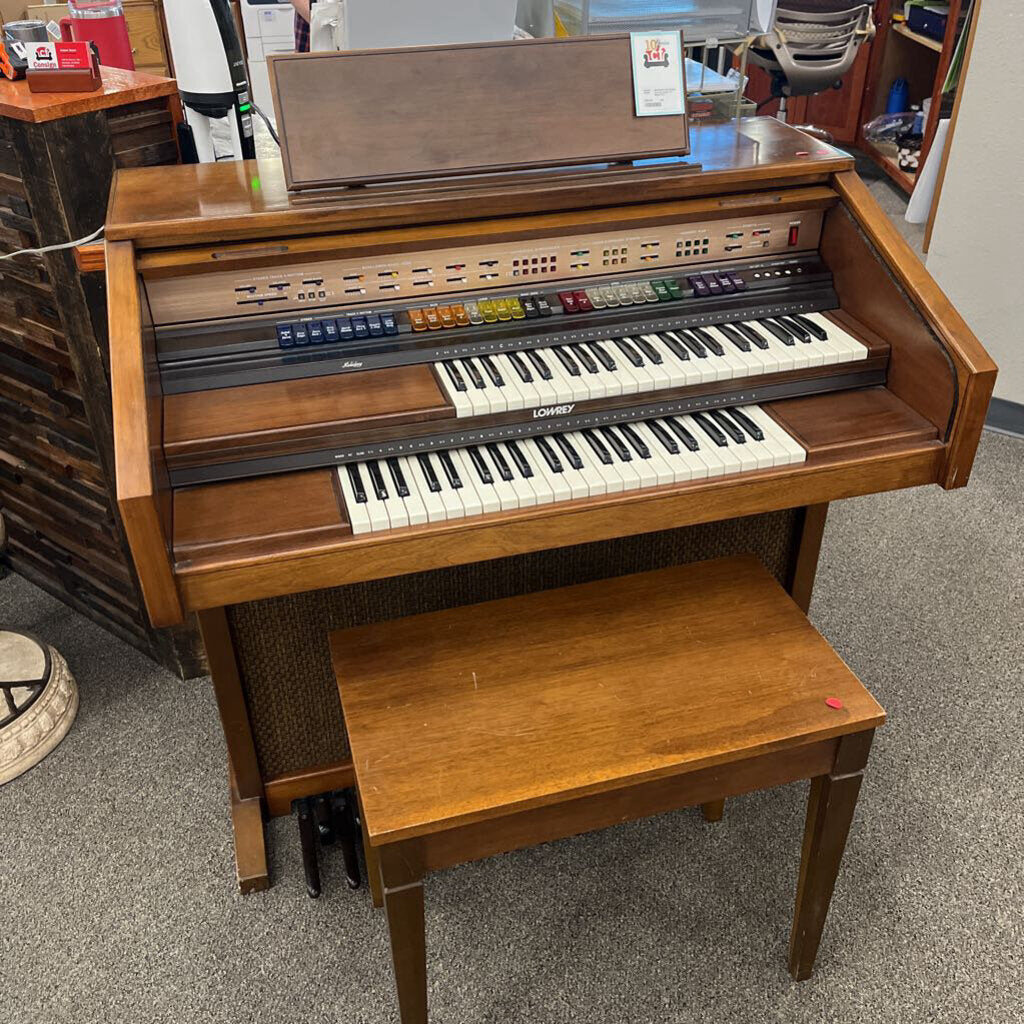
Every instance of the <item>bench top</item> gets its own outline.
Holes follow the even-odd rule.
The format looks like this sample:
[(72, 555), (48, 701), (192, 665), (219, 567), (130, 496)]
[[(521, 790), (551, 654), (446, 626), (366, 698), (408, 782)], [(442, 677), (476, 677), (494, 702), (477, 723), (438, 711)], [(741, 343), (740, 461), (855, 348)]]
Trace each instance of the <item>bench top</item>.
[(780, 586), (751, 555), (680, 566), (337, 631), (331, 645), (364, 815), (371, 842), (379, 845), (647, 781), (874, 728), (885, 720), (881, 707)]

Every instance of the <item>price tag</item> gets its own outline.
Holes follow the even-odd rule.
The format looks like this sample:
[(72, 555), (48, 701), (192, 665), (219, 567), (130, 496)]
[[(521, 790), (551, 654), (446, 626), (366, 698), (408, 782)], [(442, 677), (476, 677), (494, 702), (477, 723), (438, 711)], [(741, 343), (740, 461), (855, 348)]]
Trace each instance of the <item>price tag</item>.
[(651, 116), (682, 115), (685, 111), (685, 97), (683, 65), (682, 37), (680, 32), (634, 32), (630, 33), (636, 116)]

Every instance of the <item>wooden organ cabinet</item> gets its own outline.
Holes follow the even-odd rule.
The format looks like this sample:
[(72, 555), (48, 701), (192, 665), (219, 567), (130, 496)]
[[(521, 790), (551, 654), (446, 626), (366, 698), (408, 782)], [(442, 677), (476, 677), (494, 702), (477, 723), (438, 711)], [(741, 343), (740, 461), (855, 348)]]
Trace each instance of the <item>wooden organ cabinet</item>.
[(997, 369), (868, 193), (847, 156), (769, 118), (692, 131), (692, 169), (673, 164), (372, 186), (313, 198), (287, 193), (280, 167), (253, 163), (131, 170), (117, 174), (106, 230), (118, 498), (151, 620), (169, 626), (197, 612), (228, 743), (238, 877), (245, 891), (268, 885), (262, 818), (289, 812), (292, 799), (349, 786), (353, 777), (326, 637), (337, 628), (739, 552), (754, 552), (806, 609), (829, 501), (926, 483), (959, 488), (968, 478)]

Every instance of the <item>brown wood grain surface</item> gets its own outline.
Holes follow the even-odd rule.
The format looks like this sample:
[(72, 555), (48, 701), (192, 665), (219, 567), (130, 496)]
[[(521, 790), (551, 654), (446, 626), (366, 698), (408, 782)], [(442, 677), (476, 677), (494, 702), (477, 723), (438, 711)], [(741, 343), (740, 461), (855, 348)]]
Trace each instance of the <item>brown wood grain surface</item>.
[[(876, 726), (884, 720), (882, 709), (753, 555), (672, 568), (340, 631), (332, 636), (332, 652), (371, 842), (393, 841), (584, 796), (659, 777), (686, 773)], [(843, 701), (839, 711), (824, 704), (829, 696)]]
[(69, 117), (88, 112), (142, 101), (163, 96), (169, 96), (177, 92), (177, 83), (173, 80), (149, 74), (104, 66), (100, 68), (103, 85), (99, 90), (89, 93), (32, 93), (25, 80), (13, 81), (0, 77), (0, 116), (38, 123)]
[[(592, 163), (684, 154), (689, 148), (686, 116), (637, 117), (633, 96), (631, 46), (628, 34), (604, 34), (595, 36), (498, 41), (337, 52), (271, 54), (267, 61), (287, 184), (293, 189), (537, 167)], [(485, 113), (496, 96), (515, 96), (515, 119)], [(380, 131), (381, 96), (387, 96), (387, 131)]]
[(161, 502), (155, 469), (162, 463), (159, 404), (151, 393), (152, 371), (146, 360), (142, 336), (142, 312), (131, 242), (107, 243), (108, 312), (117, 500), (151, 622), (158, 627), (182, 623), (184, 614), (171, 567), (165, 520), (165, 507)]
[[(904, 289), (918, 314), (939, 339), (955, 366), (959, 391), (950, 433), (943, 485), (948, 488), (965, 485), (968, 481), (997, 374), (997, 367), (978, 339), (893, 224), (881, 210), (859, 177), (853, 171), (835, 174), (834, 180), (848, 210), (879, 253), (883, 264)], [(923, 414), (927, 395), (922, 392), (937, 375), (923, 370), (919, 378), (915, 378), (915, 366), (907, 366), (905, 386), (892, 376), (895, 365), (895, 350), (891, 356), (890, 386)], [(828, 221), (822, 243), (822, 251), (828, 260), (833, 254), (828, 244)], [(850, 310), (872, 327), (872, 320), (858, 307)], [(898, 321), (905, 330), (913, 321), (901, 316)], [(895, 341), (890, 330), (886, 336)]]
[(755, 118), (733, 124), (704, 126), (693, 129), (691, 158), (702, 165), (697, 175), (657, 166), (611, 172), (542, 175), (532, 172), (512, 180), (444, 184), (360, 187), (324, 197), (322, 203), (301, 202), (288, 192), (281, 165), (271, 161), (186, 165), (157, 173), (145, 168), (127, 170), (116, 175), (106, 228), (108, 239), (135, 239), (151, 248), (207, 242), (221, 244), (248, 239), (269, 258), (282, 251), (274, 236), (319, 234), (393, 225), (434, 223), (519, 214), (749, 192), (753, 189), (825, 184), (831, 172), (853, 168), (852, 158), (771, 118)]

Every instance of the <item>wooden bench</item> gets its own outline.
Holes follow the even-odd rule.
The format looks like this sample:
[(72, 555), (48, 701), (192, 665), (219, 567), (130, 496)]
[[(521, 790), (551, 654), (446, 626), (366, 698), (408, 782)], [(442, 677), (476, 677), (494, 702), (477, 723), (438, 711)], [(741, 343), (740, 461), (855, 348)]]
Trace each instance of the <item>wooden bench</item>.
[(875, 727), (884, 722), (884, 711), (774, 579), (750, 556), (682, 566), (339, 631), (332, 635), (332, 653), (354, 759), (373, 896), (386, 907), (402, 1023), (421, 1024), (428, 1018), (422, 877), (432, 870), (693, 805), (715, 820), (726, 797), (805, 779), (812, 779), (790, 947), (790, 972), (800, 980), (811, 974)]

